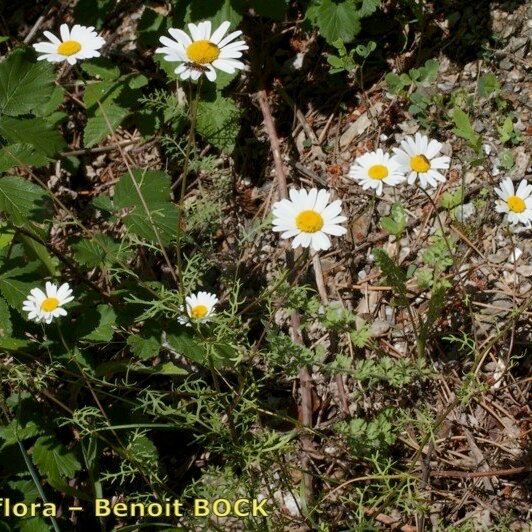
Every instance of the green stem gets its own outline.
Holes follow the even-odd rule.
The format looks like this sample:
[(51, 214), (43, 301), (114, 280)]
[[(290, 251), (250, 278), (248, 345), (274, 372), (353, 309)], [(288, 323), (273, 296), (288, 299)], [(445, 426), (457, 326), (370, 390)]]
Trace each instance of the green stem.
[(177, 267), (181, 294), (184, 302), (185, 294), (185, 289), (183, 281), (183, 266), (181, 252), (181, 226), (183, 218), (183, 204), (186, 191), (191, 151), (195, 140), (195, 132), (197, 116), (197, 112), (199, 97), (201, 89), (201, 77), (193, 100), (192, 97), (192, 90), (191, 85), (189, 98), (190, 106), (189, 111), (190, 127), (185, 152), (185, 157), (181, 179), (180, 195), (178, 205), (177, 234), (177, 242), (176, 246), (177, 256)]

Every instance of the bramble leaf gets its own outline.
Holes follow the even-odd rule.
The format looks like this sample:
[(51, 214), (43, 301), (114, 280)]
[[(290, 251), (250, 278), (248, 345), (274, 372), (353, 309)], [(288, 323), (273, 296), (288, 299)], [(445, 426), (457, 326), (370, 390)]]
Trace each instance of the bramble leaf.
[(178, 212), (177, 208), (170, 200), (170, 178), (164, 172), (156, 171), (145, 171), (136, 169), (132, 171), (133, 177), (128, 173), (121, 176), (119, 181), (115, 188), (114, 204), (117, 209), (128, 209), (129, 211), (124, 218), (124, 223), (130, 232), (153, 243), (158, 244), (157, 233), (165, 246), (175, 238), (177, 232)]

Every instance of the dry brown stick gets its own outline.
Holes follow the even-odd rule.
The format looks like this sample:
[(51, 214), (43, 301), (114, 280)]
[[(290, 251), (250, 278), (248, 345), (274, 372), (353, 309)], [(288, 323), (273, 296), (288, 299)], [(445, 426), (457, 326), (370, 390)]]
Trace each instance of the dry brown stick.
[(84, 155), (109, 152), (119, 148), (120, 147), (124, 147), (141, 142), (141, 139), (133, 139), (119, 142), (118, 145), (112, 144), (114, 145), (103, 146), (92, 148), (86, 148), (75, 150), (62, 152), (60, 155), (63, 157)]
[(432, 471), (431, 475), (435, 477), (448, 478), (470, 478), (489, 477), (508, 476), (530, 472), (532, 471), (532, 466), (522, 466), (520, 467), (510, 468), (506, 469), (483, 471), (471, 472), (447, 470), (436, 471)]
[[(266, 89), (262, 89), (257, 92), (259, 105), (263, 116), (265, 128), (268, 135), (274, 161), (274, 166), (281, 198), (288, 198), (288, 191), (285, 168), (282, 160), (280, 143), (275, 127), (268, 100)], [(303, 366), (299, 369), (300, 393), (301, 402), (300, 407), (300, 421), (304, 427), (312, 428), (312, 384), (308, 368)], [(304, 430), (301, 435), (301, 441), (303, 452), (301, 467), (303, 471), (303, 480), (307, 505), (313, 499), (313, 485), (312, 476), (309, 472), (309, 457), (306, 450), (313, 448), (312, 437)], [(295, 310), (291, 315), (291, 334), (294, 342), (303, 345), (300, 327), (300, 316)], [(293, 270), (294, 257), (291, 250), (286, 251), (286, 260), (289, 270)]]

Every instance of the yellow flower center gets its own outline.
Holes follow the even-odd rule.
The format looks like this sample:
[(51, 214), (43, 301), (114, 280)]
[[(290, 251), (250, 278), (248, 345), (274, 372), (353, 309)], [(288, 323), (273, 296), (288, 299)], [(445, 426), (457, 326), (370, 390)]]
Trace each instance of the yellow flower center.
[(323, 218), (318, 212), (311, 210), (306, 210), (299, 213), (296, 218), (296, 225), (299, 230), (306, 233), (313, 233), (317, 232), (321, 230), (324, 224)]
[(372, 179), (377, 180), (381, 180), (387, 177), (389, 173), (387, 167), (383, 165), (377, 164), (379, 165), (374, 165), (369, 168), (368, 173), (369, 177)]
[(508, 208), (513, 212), (517, 213), (521, 213), (525, 211), (526, 207), (525, 201), (521, 198), (517, 196), (513, 195), (513, 196), (508, 197), (506, 201), (507, 201)]
[(416, 172), (421, 173), (427, 172), (430, 168), (430, 163), (428, 159), (423, 155), (417, 155), (411, 158), (410, 163), (412, 170)]
[(220, 54), (220, 50), (217, 45), (207, 40), (199, 40), (189, 44), (186, 51), (189, 59), (196, 64), (210, 64), (218, 58)]
[(208, 308), (204, 305), (198, 305), (190, 309), (190, 317), (194, 319), (199, 319), (203, 318), (207, 315), (208, 311)]
[(49, 297), (45, 299), (44, 299), (40, 306), (42, 311), (47, 312), (51, 312), (55, 310), (59, 305), (59, 303), (60, 303), (58, 299), (53, 297)]
[(82, 47), (80, 43), (76, 41), (72, 40), (68, 40), (63, 42), (58, 46), (57, 53), (64, 56), (70, 56), (80, 51)]

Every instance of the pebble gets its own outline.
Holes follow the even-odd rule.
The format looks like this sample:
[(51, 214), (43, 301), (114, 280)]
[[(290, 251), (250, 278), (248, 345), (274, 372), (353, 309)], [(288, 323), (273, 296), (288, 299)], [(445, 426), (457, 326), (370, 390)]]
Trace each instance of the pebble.
[(376, 319), (370, 326), (370, 333), (372, 337), (377, 337), (381, 336), (385, 334), (389, 331), (390, 327), (390, 323), (384, 320), (380, 319)]

